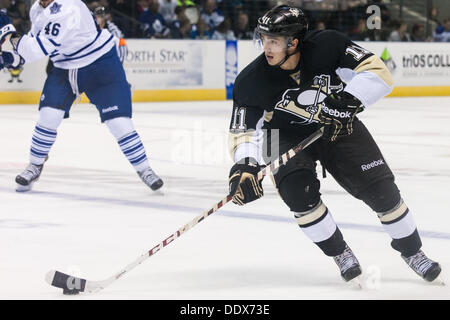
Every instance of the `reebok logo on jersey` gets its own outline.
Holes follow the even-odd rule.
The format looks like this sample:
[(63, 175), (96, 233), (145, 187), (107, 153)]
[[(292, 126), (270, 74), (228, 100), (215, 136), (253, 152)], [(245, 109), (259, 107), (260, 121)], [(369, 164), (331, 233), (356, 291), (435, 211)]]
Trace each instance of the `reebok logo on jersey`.
[(343, 112), (339, 112), (339, 111), (335, 109), (331, 109), (325, 106), (323, 106), (322, 109), (323, 112), (332, 116), (340, 118), (349, 118), (351, 117), (351, 113), (348, 111)]
[(370, 163), (365, 165), (361, 165), (361, 167), (362, 171), (366, 171), (370, 169), (378, 166), (384, 164), (384, 160), (382, 159), (378, 160), (376, 160)]
[(102, 113), (107, 113), (112, 111), (116, 111), (118, 110), (118, 106), (114, 106), (110, 107), (107, 108), (103, 109), (102, 108)]

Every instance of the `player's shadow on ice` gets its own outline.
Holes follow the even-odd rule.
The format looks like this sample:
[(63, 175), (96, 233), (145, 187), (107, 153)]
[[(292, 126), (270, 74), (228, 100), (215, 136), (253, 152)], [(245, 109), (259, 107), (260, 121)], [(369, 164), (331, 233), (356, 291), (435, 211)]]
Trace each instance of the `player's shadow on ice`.
[(172, 272), (168, 273), (158, 273), (151, 276), (156, 278), (152, 282), (152, 289), (169, 290), (174, 289), (191, 290), (228, 289), (251, 288), (257, 289), (260, 288), (269, 289), (284, 288), (319, 287), (342, 286), (343, 282), (340, 278), (339, 273), (322, 275), (318, 274), (313, 275), (305, 273), (311, 270), (304, 270), (303, 273), (299, 266), (299, 271), (274, 268), (260, 267), (249, 268), (235, 267), (225, 267), (206, 270), (202, 269), (194, 270), (185, 270), (179, 273)]
[[(149, 275), (149, 281), (152, 291), (159, 292), (168, 292), (174, 290), (178, 290), (190, 292), (194, 291), (199, 293), (204, 290), (233, 290), (246, 289), (255, 291), (260, 290), (270, 294), (268, 290), (315, 288), (343, 290), (356, 290), (354, 286), (342, 280), (338, 272), (311, 272), (311, 269), (302, 269), (300, 265), (298, 270), (290, 269), (264, 267), (261, 266), (252, 268), (232, 267), (210, 269), (184, 270), (181, 272), (173, 272), (156, 273)], [(381, 287), (377, 289), (372, 287), (370, 282), (367, 279), (368, 276), (363, 269), (363, 274), (360, 280), (363, 290), (369, 292), (375, 292), (383, 288), (383, 286), (390, 287), (398, 285), (410, 287), (412, 285), (422, 289), (423, 286), (442, 287), (438, 282), (428, 283), (412, 274), (408, 277), (401, 278), (391, 277), (383, 277), (381, 280)], [(149, 288), (141, 284), (132, 288), (136, 289), (140, 286), (143, 291), (148, 291)]]

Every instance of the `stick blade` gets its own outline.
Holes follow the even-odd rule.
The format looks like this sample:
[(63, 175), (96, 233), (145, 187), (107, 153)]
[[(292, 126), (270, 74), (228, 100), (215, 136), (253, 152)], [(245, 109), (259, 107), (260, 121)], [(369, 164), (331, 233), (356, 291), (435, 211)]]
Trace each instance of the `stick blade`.
[(46, 282), (55, 287), (63, 289), (63, 294), (70, 295), (74, 295), (85, 291), (86, 284), (86, 280), (84, 279), (65, 274), (61, 272), (55, 270), (51, 270), (46, 274), (45, 278)]

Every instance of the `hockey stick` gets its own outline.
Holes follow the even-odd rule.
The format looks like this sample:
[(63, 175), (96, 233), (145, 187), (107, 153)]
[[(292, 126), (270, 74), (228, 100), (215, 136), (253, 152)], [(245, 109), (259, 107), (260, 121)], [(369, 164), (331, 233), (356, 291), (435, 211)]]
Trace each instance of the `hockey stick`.
[[(232, 199), (232, 195), (228, 195), (211, 208), (206, 210), (202, 214), (198, 216), (148, 251), (144, 253), (134, 261), (112, 276), (104, 280), (96, 281), (92, 281), (68, 275), (58, 271), (52, 270), (47, 273), (45, 279), (51, 285), (58, 288), (62, 288), (64, 294), (77, 294), (80, 292), (87, 292), (92, 293), (97, 292), (105, 288), (117, 280), (169, 244), (179, 237), (184, 233), (202, 221), (227, 203)], [(273, 172), (290, 159), (321, 137), (324, 129), (320, 128), (293, 148), (289, 150), (263, 169), (257, 173), (259, 181), (265, 176)]]

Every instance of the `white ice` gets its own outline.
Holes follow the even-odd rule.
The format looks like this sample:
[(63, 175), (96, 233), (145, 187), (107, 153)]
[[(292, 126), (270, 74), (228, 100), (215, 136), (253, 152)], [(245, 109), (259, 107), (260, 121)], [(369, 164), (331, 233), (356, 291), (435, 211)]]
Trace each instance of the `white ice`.
[(330, 176), (321, 180), (323, 198), (363, 267), (363, 290), (355, 290), (342, 281), (334, 261), (325, 255), (300, 231), (292, 214), (279, 197), (269, 178), (264, 181), (265, 197), (242, 208), (229, 203), (107, 288), (96, 294), (67, 297), (44, 281), (46, 271), (55, 269), (92, 280), (101, 280), (112, 275), (223, 198), (227, 192), (227, 177), (231, 163), (227, 150), (226, 134), (230, 119), (231, 101), (134, 104), (134, 121), (155, 169), (165, 181), (164, 195), (154, 193), (143, 184), (123, 155), (93, 106), (80, 105), (73, 108), (70, 119), (63, 122), (41, 177), (30, 193), (15, 193), (14, 177), (26, 167), (32, 132), (37, 118), (36, 106), (24, 105), (0, 106), (0, 299), (450, 299), (450, 214), (447, 202), (450, 190), (450, 98), (387, 98), (371, 107), (360, 116), (375, 138), (394, 172), (403, 197), (411, 211), (423, 240), (423, 250), (430, 257), (440, 262), (447, 286), (426, 283), (410, 270), (397, 252), (390, 247), (390, 238), (382, 229), (377, 217), (367, 206), (345, 193)]

